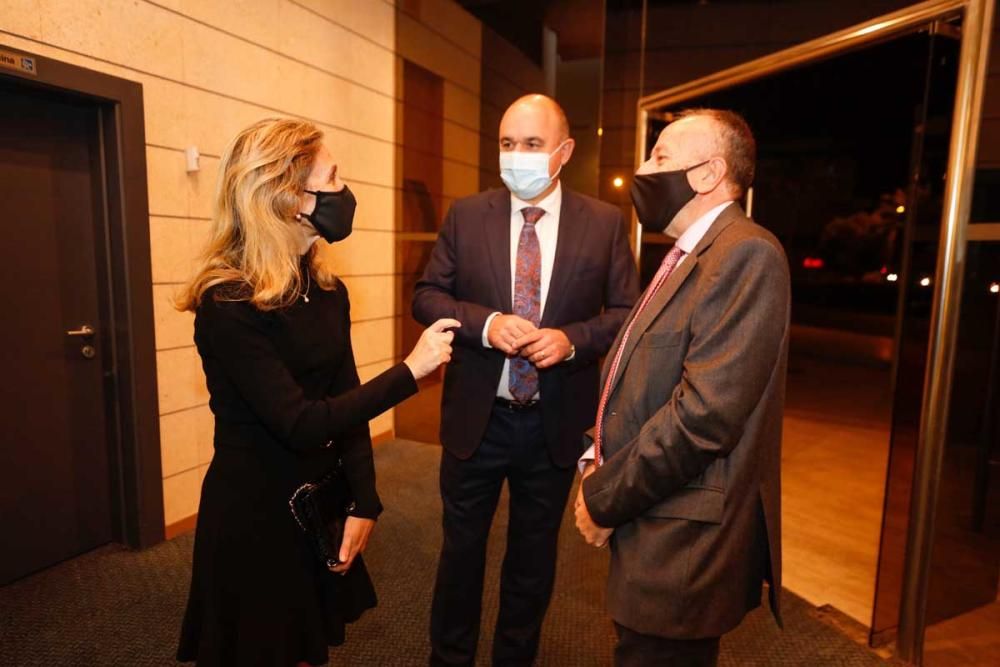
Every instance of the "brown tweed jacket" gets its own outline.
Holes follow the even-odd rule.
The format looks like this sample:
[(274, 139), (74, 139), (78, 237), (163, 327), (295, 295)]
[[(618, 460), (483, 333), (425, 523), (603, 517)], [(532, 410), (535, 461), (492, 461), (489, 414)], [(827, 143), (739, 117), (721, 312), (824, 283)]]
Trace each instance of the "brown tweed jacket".
[(738, 625), (746, 612), (760, 605), (762, 580), (771, 582), (771, 609), (780, 624), (779, 595), (781, 583), (780, 498), (780, 456), (790, 308), (789, 267), (780, 243), (733, 204), (723, 211), (696, 248), (673, 273), (637, 320), (612, 386), (604, 429), (605, 464), (584, 481), (584, 499), (595, 522), (614, 529), (608, 587), (608, 607), (615, 621), (637, 632), (679, 639), (720, 636)]

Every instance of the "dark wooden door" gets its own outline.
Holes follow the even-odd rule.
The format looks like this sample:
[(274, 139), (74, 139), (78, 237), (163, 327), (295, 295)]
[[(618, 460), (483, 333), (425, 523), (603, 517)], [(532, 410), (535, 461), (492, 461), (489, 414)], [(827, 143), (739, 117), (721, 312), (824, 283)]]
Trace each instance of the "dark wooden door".
[(94, 103), (33, 90), (11, 83), (0, 82), (0, 280), (2, 291), (0, 399), (0, 530), (5, 546), (0, 551), (0, 585), (106, 543), (112, 540), (112, 502), (105, 392), (105, 333), (98, 288), (105, 226), (98, 110)]

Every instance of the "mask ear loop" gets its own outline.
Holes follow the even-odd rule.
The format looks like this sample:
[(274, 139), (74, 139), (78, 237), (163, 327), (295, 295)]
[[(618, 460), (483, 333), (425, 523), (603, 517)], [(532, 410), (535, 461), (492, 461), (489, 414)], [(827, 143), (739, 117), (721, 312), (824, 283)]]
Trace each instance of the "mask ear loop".
[(714, 157), (709, 159), (702, 162), (682, 170), (686, 173), (705, 165), (710, 163)]
[[(312, 225), (311, 214), (303, 212), (296, 213), (295, 219), (300, 222), (301, 222), (304, 217)], [(314, 195), (317, 199), (317, 203), (318, 203), (320, 191), (317, 191), (305, 189), (302, 192)]]
[[(571, 138), (567, 138), (553, 151), (549, 155), (549, 160), (554, 155), (559, 152), (562, 148)], [(550, 182), (555, 180), (559, 175), (564, 164), (560, 161), (560, 163), (556, 173), (550, 176)]]
[(714, 158), (710, 158), (700, 163), (695, 165), (694, 165), (683, 170), (686, 175), (691, 171), (705, 165), (709, 164)]

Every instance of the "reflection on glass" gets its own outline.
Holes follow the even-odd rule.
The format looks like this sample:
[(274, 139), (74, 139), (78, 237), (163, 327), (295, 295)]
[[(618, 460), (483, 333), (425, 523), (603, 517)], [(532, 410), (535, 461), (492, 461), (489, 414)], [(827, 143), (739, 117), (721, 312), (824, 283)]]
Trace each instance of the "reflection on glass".
[[(968, 249), (947, 438), (935, 528), (928, 607), (928, 623), (925, 657), (925, 665), (950, 664), (944, 656), (937, 658), (938, 645), (962, 637), (970, 664), (990, 664), (997, 656), (997, 639), (1000, 635), (1000, 603), (996, 602), (1000, 577), (1000, 395), (1000, 295), (991, 286), (1000, 283), (1000, 240), (993, 242), (970, 243)], [(992, 654), (987, 652), (992, 641)]]

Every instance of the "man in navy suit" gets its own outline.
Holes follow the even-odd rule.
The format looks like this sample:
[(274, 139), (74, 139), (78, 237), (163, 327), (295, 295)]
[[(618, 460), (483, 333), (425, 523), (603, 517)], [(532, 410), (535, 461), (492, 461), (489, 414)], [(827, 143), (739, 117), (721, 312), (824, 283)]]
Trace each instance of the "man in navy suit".
[(413, 315), (421, 323), (448, 317), (459, 320), (453, 359), (446, 370), (442, 406), (440, 485), (443, 503), (444, 540), (435, 587), (431, 621), (432, 665), (472, 665), (478, 641), (487, 538), (504, 480), (510, 485), (510, 518), (493, 655), (494, 664), (527, 665), (534, 659), (554, 580), (558, 531), (582, 445), (582, 433), (592, 425), (598, 401), (599, 360), (607, 351), (638, 295), (638, 278), (620, 209), (561, 187), (558, 173), (571, 157), (574, 145), (564, 113), (554, 101), (540, 94), (519, 98), (506, 112), (500, 124), (500, 169), (507, 189), (489, 191), (456, 201), (447, 215), (430, 260), (414, 294)]

